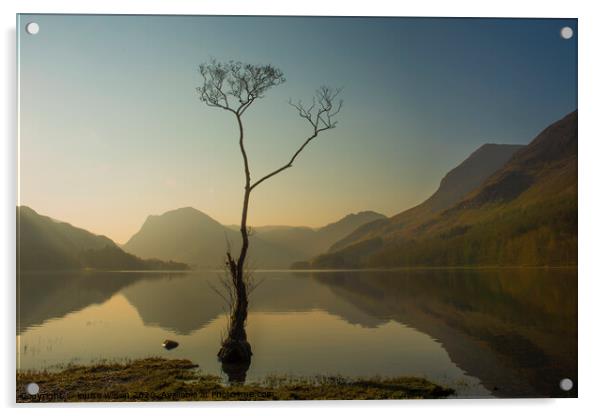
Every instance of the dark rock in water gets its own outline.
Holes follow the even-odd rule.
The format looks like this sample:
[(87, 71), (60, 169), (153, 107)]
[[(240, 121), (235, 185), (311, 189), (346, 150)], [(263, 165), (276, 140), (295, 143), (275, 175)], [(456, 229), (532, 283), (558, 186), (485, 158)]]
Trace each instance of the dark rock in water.
[(178, 347), (179, 343), (175, 341), (167, 339), (167, 340), (164, 341), (162, 345), (164, 349), (170, 350), (175, 348)]

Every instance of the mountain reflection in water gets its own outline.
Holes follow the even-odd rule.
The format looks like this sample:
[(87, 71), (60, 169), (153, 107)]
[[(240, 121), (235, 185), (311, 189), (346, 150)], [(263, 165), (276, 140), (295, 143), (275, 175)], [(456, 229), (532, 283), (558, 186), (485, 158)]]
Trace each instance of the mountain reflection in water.
[[(255, 272), (261, 285), (252, 293), (248, 331), (254, 354), (247, 380), (273, 373), (300, 375), (335, 373), (346, 375), (415, 375), (454, 385), (462, 396), (539, 397), (562, 396), (558, 383), (563, 378), (577, 379), (577, 269), (444, 269), (439, 270), (296, 272)], [(219, 286), (219, 272), (163, 273), (79, 273), (34, 273), (20, 275), (17, 334), (19, 338), (19, 368), (44, 368), (71, 362), (87, 362), (99, 359), (120, 359), (157, 355), (191, 359), (207, 372), (220, 372), (216, 355), (225, 325), (225, 304), (212, 288)], [(163, 338), (177, 339), (181, 347), (168, 352), (159, 349)], [(576, 388), (568, 394), (576, 397)]]

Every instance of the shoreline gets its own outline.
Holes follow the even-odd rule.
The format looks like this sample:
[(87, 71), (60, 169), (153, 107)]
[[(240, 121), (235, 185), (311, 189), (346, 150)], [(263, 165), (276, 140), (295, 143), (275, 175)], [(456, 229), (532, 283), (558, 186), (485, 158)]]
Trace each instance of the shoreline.
[[(355, 400), (378, 399), (430, 399), (447, 398), (455, 393), (453, 389), (436, 384), (420, 377), (366, 378), (351, 378), (335, 376), (322, 376), (295, 378), (284, 376), (269, 376), (260, 381), (243, 384), (223, 384), (220, 376), (204, 374), (199, 370), (199, 366), (186, 359), (167, 359), (155, 357), (135, 360), (123, 364), (115, 363), (69, 366), (58, 372), (30, 370), (18, 371), (16, 377), (16, 403), (88, 402), (205, 401), (293, 400)], [(27, 394), (27, 385), (33, 381), (39, 386), (39, 393), (34, 395)]]
[[(257, 269), (253, 270), (254, 272), (269, 273), (283, 272), (302, 273), (347, 272), (387, 272), (421, 270), (551, 270), (578, 270), (578, 265), (536, 266), (522, 265), (469, 265), (465, 266), (404, 266), (385, 268), (315, 268), (303, 269), (299, 268)], [(201, 268), (192, 268), (185, 270), (119, 270), (97, 269), (32, 270), (17, 270), (17, 276), (19, 273), (34, 274), (41, 274), (45, 275), (50, 274), (73, 273), (120, 273), (143, 274), (162, 274), (166, 273), (175, 274), (188, 274), (200, 272), (223, 272), (223, 269)]]

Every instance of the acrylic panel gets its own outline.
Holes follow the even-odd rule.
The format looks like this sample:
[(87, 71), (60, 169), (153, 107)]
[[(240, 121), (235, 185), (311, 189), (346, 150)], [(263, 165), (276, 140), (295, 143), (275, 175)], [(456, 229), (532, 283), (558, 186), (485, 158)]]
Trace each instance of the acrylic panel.
[(577, 397), (577, 19), (95, 15), (21, 14), (17, 17), (18, 49), (17, 368), (17, 402), (501, 398)]

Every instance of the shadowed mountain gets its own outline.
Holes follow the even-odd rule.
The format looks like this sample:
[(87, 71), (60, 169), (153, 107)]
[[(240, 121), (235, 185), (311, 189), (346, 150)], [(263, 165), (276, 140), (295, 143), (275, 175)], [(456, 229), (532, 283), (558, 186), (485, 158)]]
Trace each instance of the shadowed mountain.
[[(158, 216), (149, 216), (141, 228), (124, 246), (126, 250), (142, 257), (168, 258), (188, 263), (200, 268), (222, 268), (228, 241), (235, 254), (240, 246), (240, 232), (233, 226), (225, 226), (198, 210), (188, 207), (170, 211)], [(331, 244), (360, 225), (384, 216), (371, 212), (363, 212), (349, 215), (339, 221), (316, 230), (305, 227), (291, 227), (281, 226), (259, 227), (251, 237), (250, 258), (252, 268), (288, 268), (292, 262), (308, 259), (324, 250)]]
[(73, 270), (82, 269), (119, 270), (186, 269), (186, 264), (162, 261), (154, 259), (146, 260), (137, 257), (124, 251), (107, 237), (93, 234), (87, 231), (42, 215), (37, 214), (33, 209), (21, 205), (17, 210), (17, 265), (18, 271), (34, 270)]
[(330, 252), (317, 257), (311, 264), (315, 267), (376, 267), (421, 266), (506, 265), (575, 265), (577, 261), (577, 112), (573, 112), (544, 130), (527, 146), (515, 152), (513, 156), (475, 189), (459, 198), (459, 202), (446, 209), (433, 212), (425, 207), (432, 198), (419, 206), (392, 217), (389, 221), (377, 225), (368, 230), (358, 229), (353, 235), (336, 244)]

